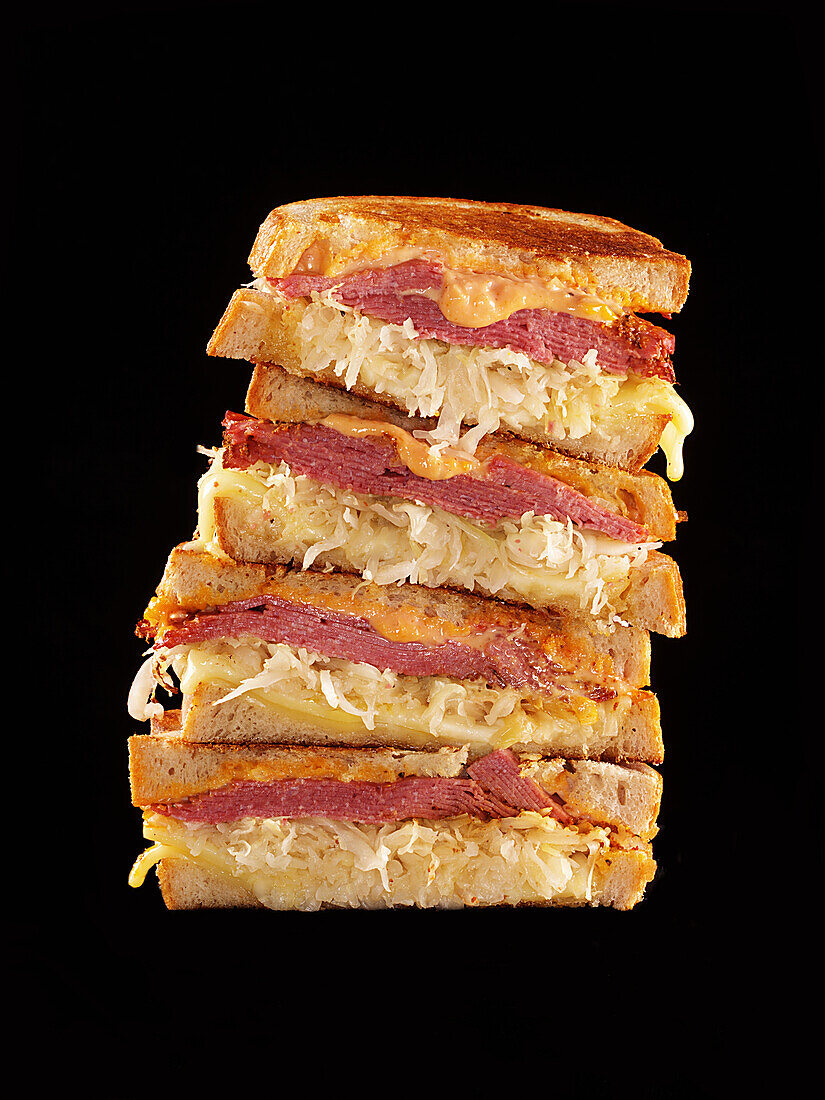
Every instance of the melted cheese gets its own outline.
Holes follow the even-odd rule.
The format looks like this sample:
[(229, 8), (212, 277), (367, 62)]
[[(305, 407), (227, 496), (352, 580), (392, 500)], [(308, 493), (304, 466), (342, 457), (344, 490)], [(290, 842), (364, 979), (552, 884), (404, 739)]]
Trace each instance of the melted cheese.
[(686, 437), (693, 430), (694, 418), (689, 407), (676, 391), (673, 385), (657, 378), (642, 378), (631, 374), (623, 383), (613, 401), (614, 407), (626, 407), (641, 413), (666, 415), (671, 418), (663, 432), (659, 444), (667, 459), (667, 478), (674, 482), (680, 480), (684, 474), (683, 448)]
[(177, 848), (159, 842), (154, 844), (137, 858), (129, 874), (128, 883), (131, 887), (137, 888), (142, 885), (149, 870), (163, 858), (186, 856), (185, 849)]

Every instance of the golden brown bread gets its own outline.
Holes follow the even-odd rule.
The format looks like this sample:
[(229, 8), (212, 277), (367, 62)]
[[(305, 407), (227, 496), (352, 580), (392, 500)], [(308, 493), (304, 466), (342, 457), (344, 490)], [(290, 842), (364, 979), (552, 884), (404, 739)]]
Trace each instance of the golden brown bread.
[(634, 311), (679, 312), (687, 296), (691, 263), (683, 256), (666, 250), (658, 239), (611, 218), (535, 206), (434, 197), (384, 196), (338, 196), (291, 203), (273, 210), (261, 226), (248, 259), (255, 276), (283, 277), (291, 273), (309, 248), (314, 274), (336, 275), (345, 270), (368, 266), (401, 249), (414, 249), (438, 254), (447, 267), (519, 278), (558, 279)]
[[(676, 538), (676, 525), (683, 517), (674, 507), (670, 488), (665, 480), (646, 469), (637, 473), (587, 462), (518, 438), (510, 433), (501, 431), (483, 438), (474, 454), (481, 462), (496, 454), (552, 477), (605, 506), (611, 511), (646, 527), (652, 540), (670, 541)], [(315, 423), (333, 414), (342, 414), (372, 420), (386, 421), (409, 432), (433, 429), (435, 419), (410, 416), (392, 407), (358, 397), (344, 390), (293, 375), (274, 365), (257, 364), (247, 392), (246, 411), (255, 417), (279, 423)]]

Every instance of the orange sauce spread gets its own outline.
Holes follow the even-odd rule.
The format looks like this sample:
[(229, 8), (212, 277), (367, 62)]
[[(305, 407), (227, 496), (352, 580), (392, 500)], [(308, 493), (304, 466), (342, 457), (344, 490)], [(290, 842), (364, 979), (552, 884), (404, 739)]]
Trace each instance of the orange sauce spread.
[(315, 589), (297, 593), (293, 586), (280, 582), (273, 582), (266, 589), (274, 595), (298, 604), (302, 603), (340, 613), (352, 615), (365, 619), (375, 631), (391, 641), (402, 643), (416, 642), (428, 646), (439, 646), (455, 640), (481, 649), (497, 632), (495, 623), (455, 622), (434, 614), (426, 613), (408, 605), (398, 607), (386, 606), (382, 597), (374, 598), (365, 593), (337, 593)]
[(329, 241), (325, 239), (318, 239), (305, 249), (293, 270), (292, 274), (325, 274), (328, 269), (331, 259), (331, 252)]
[(432, 480), (443, 480), (459, 475), (479, 472), (481, 463), (478, 459), (449, 447), (441, 452), (435, 451), (423, 441), (415, 439), (411, 434), (401, 427), (384, 420), (370, 420), (344, 414), (333, 414), (320, 421), (323, 425), (350, 436), (361, 437), (387, 435), (394, 440), (399, 458), (414, 475)]
[(537, 279), (519, 279), (503, 276), (445, 270), (439, 302), (440, 311), (448, 321), (463, 327), (484, 327), (505, 319), (518, 310), (544, 308), (604, 323), (611, 323), (618, 318), (620, 312), (594, 296), (578, 290)]

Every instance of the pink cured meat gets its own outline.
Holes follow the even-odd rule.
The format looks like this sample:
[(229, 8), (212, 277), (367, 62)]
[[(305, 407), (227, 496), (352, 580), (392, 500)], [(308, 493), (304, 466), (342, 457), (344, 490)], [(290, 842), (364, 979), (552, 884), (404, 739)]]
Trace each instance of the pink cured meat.
[(411, 261), (390, 267), (373, 269), (335, 278), (313, 275), (291, 275), (281, 279), (267, 278), (269, 285), (287, 300), (332, 290), (332, 297), (349, 307), (386, 322), (399, 325), (411, 320), (418, 337), (434, 338), (450, 344), (511, 349), (542, 363), (580, 361), (588, 351), (595, 348), (600, 369), (623, 375), (630, 371), (642, 376), (658, 376), (672, 383), (676, 378), (669, 357), (676, 345), (672, 333), (628, 313), (612, 326), (548, 309), (523, 309), (492, 325), (475, 328), (456, 325), (446, 319), (434, 299), (424, 296), (423, 291), (439, 289), (443, 279), (441, 264), (422, 261)]
[[(394, 641), (379, 633), (364, 618), (303, 604), (293, 603), (272, 594), (229, 603), (216, 611), (197, 614), (165, 631), (159, 645), (199, 644), (205, 641), (248, 636), (274, 643), (283, 643), (327, 657), (369, 664), (383, 671), (390, 670), (399, 674), (417, 676), (447, 676), (457, 679), (483, 679), (490, 683), (531, 691), (543, 695), (558, 694), (558, 681), (564, 670), (529, 640), (519, 635), (492, 631), (482, 647), (452, 640), (439, 645)], [(615, 698), (615, 691), (600, 684), (577, 685), (578, 693), (598, 701)]]
[(483, 476), (459, 475), (439, 481), (414, 475), (400, 460), (394, 444), (386, 438), (349, 436), (320, 424), (278, 425), (229, 412), (223, 421), (226, 431), (223, 463), (226, 468), (244, 469), (260, 460), (269, 464), (286, 461), (293, 473), (306, 475), (319, 483), (366, 494), (418, 501), (488, 525), (531, 512), (592, 529), (624, 542), (639, 544), (650, 537), (644, 527), (607, 509), (554, 478), (525, 467), (503, 456), (495, 456), (485, 465)]
[(437, 820), (466, 814), (483, 819), (513, 816), (523, 810), (543, 811), (566, 824), (573, 820), (559, 800), (531, 780), (520, 775), (517, 760), (509, 750), (499, 750), (466, 769), (468, 778), (404, 777), (391, 782), (346, 781), (331, 779), (242, 780), (178, 803), (152, 806), (153, 811), (187, 822), (216, 824), (249, 817), (266, 818), (321, 818), (379, 824), (416, 818)]
[(541, 811), (547, 807), (549, 795), (539, 785), (529, 778), (521, 775), (514, 755), (509, 750), (498, 750), (485, 755), (467, 768), (468, 774), (492, 796), (507, 804), (517, 807), (521, 810)]

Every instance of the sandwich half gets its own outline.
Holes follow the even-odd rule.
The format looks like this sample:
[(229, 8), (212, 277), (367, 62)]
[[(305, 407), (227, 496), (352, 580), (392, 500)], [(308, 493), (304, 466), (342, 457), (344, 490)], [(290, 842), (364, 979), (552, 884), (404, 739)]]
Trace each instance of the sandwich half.
[(661, 795), (661, 777), (649, 766), (541, 758), (499, 749), (471, 762), (465, 746), (428, 752), (364, 748), (189, 744), (169, 735), (168, 724), (160, 723), (150, 735), (130, 738), (130, 771), (133, 803), (144, 810), (144, 836), (153, 844), (135, 863), (129, 883), (139, 887), (151, 865), (157, 864), (163, 899), (170, 909), (245, 907), (311, 910), (330, 907), (446, 907), (506, 905), (606, 905), (627, 910), (639, 901), (655, 870), (651, 849)]
[(691, 265), (685, 257), (666, 250), (658, 240), (608, 218), (536, 207), (435, 198), (364, 196), (315, 199), (274, 209), (260, 229), (249, 258), (254, 281), (234, 294), (207, 347), (210, 354), (275, 366), (431, 420), (428, 441), (458, 447), (472, 455), (481, 438), (501, 429), (580, 458), (636, 471), (659, 447), (666, 453), (669, 479), (683, 476), (682, 447), (693, 423), (690, 410), (675, 388), (672, 334), (638, 314), (679, 312), (687, 296)]
[(258, 416), (226, 413), (224, 438), (199, 486), (198, 540), (239, 560), (354, 572), (381, 585), (409, 581), (430, 587), (449, 586), (541, 608), (556, 607), (610, 625), (618, 620), (673, 637), (685, 633), (685, 605), (680, 573), (674, 559), (660, 551), (663, 542), (674, 539), (678, 519), (667, 483), (648, 471), (633, 473), (587, 463), (499, 431), (480, 442), (473, 457), (456, 449), (432, 446), (418, 437), (420, 420), (273, 368), (264, 376), (256, 369), (250, 389)]
[(153, 697), (158, 684), (181, 693), (180, 736), (186, 741), (318, 744), (424, 749), (468, 745), (471, 760), (499, 747), (568, 757), (661, 762), (663, 749), (656, 695), (637, 686), (649, 672), (649, 640), (645, 633), (626, 627), (601, 636), (559, 616), (469, 595), (411, 585), (379, 586), (347, 573), (325, 573), (240, 563), (185, 543), (171, 553), (160, 585), (137, 632), (154, 644), (130, 692), (130, 714), (139, 720), (162, 715), (163, 707)]

